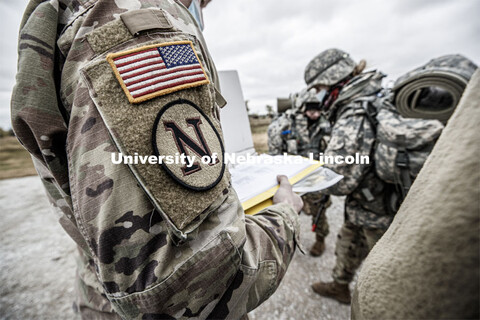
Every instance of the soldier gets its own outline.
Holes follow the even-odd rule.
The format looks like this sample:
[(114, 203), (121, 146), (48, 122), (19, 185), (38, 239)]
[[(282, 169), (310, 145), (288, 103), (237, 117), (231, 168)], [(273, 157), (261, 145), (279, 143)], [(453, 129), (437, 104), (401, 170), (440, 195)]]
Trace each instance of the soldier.
[[(431, 154), (418, 176), (388, 231), (377, 244), (363, 264), (362, 271), (358, 278), (352, 304), (352, 319), (480, 319), (480, 313), (480, 187), (479, 152), (478, 143), (479, 137), (478, 124), (480, 120), (480, 73), (478, 69), (473, 75), (460, 101)], [(455, 62), (454, 67), (460, 66)]]
[(328, 122), (322, 114), (320, 104), (318, 100), (315, 96), (315, 92), (304, 89), (294, 97), (294, 109), (289, 109), (270, 124), (268, 130), (269, 153), (275, 155), (285, 153), (296, 154), (309, 157), (312, 152), (317, 160), (319, 153), (325, 150), (327, 142), (327, 136), (330, 131), (330, 126)]
[[(358, 65), (347, 53), (337, 49), (328, 49), (315, 57), (307, 66), (305, 72), (305, 80), (309, 88), (314, 88), (324, 111), (332, 124), (331, 138), (325, 152), (325, 156), (345, 156), (357, 153), (361, 156), (369, 156), (374, 146), (375, 138), (373, 125), (367, 118), (366, 112), (362, 106), (362, 102), (358, 99), (375, 96), (382, 89), (381, 82), (384, 75), (376, 71), (362, 73), (366, 63), (362, 60)], [(332, 195), (346, 195), (345, 212), (345, 221), (338, 235), (336, 247), (336, 264), (333, 271), (333, 282), (326, 283), (320, 282), (312, 284), (313, 291), (321, 295), (333, 298), (343, 303), (350, 303), (350, 293), (348, 285), (353, 278), (355, 271), (375, 243), (382, 235), (388, 227), (393, 217), (386, 208), (384, 202), (387, 186), (376, 174), (371, 164), (358, 164), (350, 165), (337, 163), (324, 165), (345, 177), (342, 181), (323, 192)]]
[[(303, 205), (300, 197), (294, 195), (285, 177), (279, 177), (281, 187), (273, 199), (275, 204), (255, 216), (246, 216), (232, 187), (223, 159), (223, 143), (217, 109), (223, 106), (216, 71), (199, 28), (201, 23), (198, 10), (209, 1), (198, 2), (171, 0), (136, 1), (74, 0), (30, 1), (21, 24), (17, 81), (12, 98), (12, 124), (18, 138), (30, 153), (52, 204), (59, 210), (60, 224), (78, 245), (80, 254), (77, 276), (78, 299), (74, 305), (85, 319), (131, 319), (240, 318), (266, 300), (278, 287), (293, 256), (299, 234), (298, 213)], [(197, 162), (190, 166), (179, 163), (113, 165), (112, 153), (130, 156), (155, 156), (159, 159), (180, 154), (210, 156), (217, 155), (217, 160), (206, 164)]]
[[(312, 154), (318, 161), (319, 153), (324, 151), (326, 147), (330, 126), (328, 122), (322, 114), (320, 103), (316, 97), (314, 89), (310, 90), (304, 89), (295, 97), (295, 108), (288, 110), (282, 115), (271, 123), (268, 129), (268, 135), (269, 153), (275, 155), (286, 153), (297, 154), (308, 157)], [(325, 249), (325, 239), (329, 232), (329, 228), (325, 213), (326, 207), (329, 207), (330, 202), (318, 212), (322, 198), (321, 193), (308, 193), (302, 196), (304, 203), (304, 211), (307, 215), (311, 215), (313, 221), (316, 226), (315, 230), (316, 240), (310, 250), (311, 255), (317, 257), (321, 256)]]

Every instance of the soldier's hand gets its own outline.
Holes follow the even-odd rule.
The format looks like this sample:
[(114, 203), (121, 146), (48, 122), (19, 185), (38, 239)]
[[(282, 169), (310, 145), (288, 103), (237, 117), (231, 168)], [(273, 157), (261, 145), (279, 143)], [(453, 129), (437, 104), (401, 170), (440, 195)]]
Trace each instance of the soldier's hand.
[(300, 196), (299, 196), (292, 191), (292, 187), (288, 180), (288, 178), (284, 175), (277, 176), (277, 181), (279, 182), (280, 186), (273, 198), (273, 203), (275, 204), (282, 203), (286, 203), (292, 206), (295, 211), (299, 213), (303, 207), (303, 202)]

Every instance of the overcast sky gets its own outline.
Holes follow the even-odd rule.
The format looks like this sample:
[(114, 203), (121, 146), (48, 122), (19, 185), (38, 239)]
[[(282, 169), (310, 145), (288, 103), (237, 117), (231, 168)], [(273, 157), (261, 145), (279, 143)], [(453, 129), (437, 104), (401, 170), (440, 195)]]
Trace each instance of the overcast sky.
[[(213, 0), (205, 10), (205, 35), (210, 51), (219, 70), (238, 70), (246, 99), (250, 100), (250, 107), (253, 112), (264, 112), (266, 103), (274, 105), (277, 97), (286, 97), (292, 92), (297, 92), (305, 86), (303, 77), (305, 65), (318, 53), (328, 48), (335, 47), (348, 51), (355, 60), (366, 59), (369, 68), (381, 69), (391, 80), (435, 57), (452, 53), (463, 54), (478, 64), (480, 59), (480, 1), (476, 0), (337, 0), (333, 1), (317, 0)], [(27, 0), (0, 0), (0, 9), (3, 14), (0, 24), (3, 36), (0, 40), (0, 128), (10, 127), (9, 112), (9, 102), (16, 69), (16, 47), (18, 26)]]

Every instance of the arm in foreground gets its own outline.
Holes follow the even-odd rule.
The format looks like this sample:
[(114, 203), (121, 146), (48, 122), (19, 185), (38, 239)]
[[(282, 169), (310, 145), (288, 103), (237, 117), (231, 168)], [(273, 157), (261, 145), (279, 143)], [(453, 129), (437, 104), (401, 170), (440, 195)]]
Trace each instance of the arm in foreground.
[(255, 215), (245, 217), (246, 233), (246, 242), (243, 249), (242, 262), (231, 289), (242, 294), (237, 301), (244, 301), (245, 304), (238, 309), (244, 314), (254, 309), (271, 296), (280, 284), (294, 255), (295, 247), (299, 242), (299, 229), (298, 214), (303, 207), (303, 203), (300, 197), (292, 191), (292, 187), (285, 176), (278, 176), (279, 188), (273, 199), (274, 205), (267, 208)]

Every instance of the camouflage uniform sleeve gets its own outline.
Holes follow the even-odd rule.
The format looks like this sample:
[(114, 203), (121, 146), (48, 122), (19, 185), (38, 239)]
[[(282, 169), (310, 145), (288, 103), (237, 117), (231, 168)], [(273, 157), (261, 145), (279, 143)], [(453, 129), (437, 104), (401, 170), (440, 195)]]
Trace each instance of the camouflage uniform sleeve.
[(295, 115), (295, 137), (297, 141), (298, 150), (298, 154), (299, 154), (305, 157), (309, 157), (309, 153), (313, 152), (310, 139), (310, 135), (308, 125), (308, 118), (300, 112)]
[[(29, 27), (33, 20), (40, 19), (35, 15), (31, 15), (32, 19), (28, 19), (20, 31), (18, 51), (18, 71), (11, 101), (11, 108), (12, 126), (17, 138), (32, 156), (36, 160), (34, 164), (38, 166), (43, 166), (51, 175), (47, 178), (58, 187), (68, 193), (68, 173), (65, 147), (67, 131), (67, 126), (62, 113), (63, 109), (57, 98), (56, 87), (53, 70), (56, 41), (56, 34), (46, 33), (51, 37), (46, 37), (40, 34), (43, 30), (37, 30)], [(36, 13), (46, 14), (56, 19), (44, 19), (45, 28), (57, 28), (56, 13), (51, 6), (46, 5), (37, 7)]]
[[(246, 217), (236, 194), (228, 183), (207, 200), (207, 193), (186, 191), (179, 185), (171, 184), (172, 189), (156, 197), (147, 192), (150, 181), (141, 180), (127, 164), (114, 164), (111, 157), (121, 144), (113, 138), (122, 127), (111, 128), (99, 110), (104, 105), (117, 107), (128, 102), (123, 94), (110, 93), (119, 88), (111, 72), (99, 72), (95, 80), (107, 76), (105, 83), (117, 89), (106, 90), (112, 100), (107, 104), (99, 104), (89, 82), (79, 74), (83, 71), (110, 68), (101, 54), (113, 46), (105, 47), (108, 41), (140, 45), (143, 38), (138, 39), (127, 33), (118, 16), (126, 11), (122, 3), (98, 0), (92, 7), (91, 1), (74, 1), (66, 6), (55, 6), (55, 1), (42, 2), (32, 9), (21, 32), (19, 70), (12, 105), (12, 122), (19, 139), (31, 154), (53, 204), (64, 212), (60, 223), (81, 248), (88, 265), (79, 276), (87, 288), (79, 289), (84, 293), (95, 292), (89, 300), (89, 319), (106, 312), (127, 319), (239, 318), (269, 297), (275, 290), (283, 276), (294, 252), (298, 227), (295, 211), (285, 205), (272, 206), (255, 217)], [(201, 36), (186, 9), (175, 1), (156, 0), (147, 3), (134, 1), (135, 7), (161, 9), (176, 32), (173, 37), (193, 39), (214, 84), (217, 76)], [(179, 242), (169, 218), (156, 203), (159, 199), (177, 207), (174, 213), (192, 210), (193, 203), (207, 207), (181, 231), (188, 235)], [(160, 98), (156, 102), (180, 97), (193, 99), (210, 108), (214, 90), (211, 85), (183, 91)], [(150, 126), (144, 142), (134, 146), (151, 148)], [(171, 38), (171, 34), (156, 33), (159, 43)], [(155, 181), (154, 186), (161, 186), (172, 181), (166, 178)], [(63, 30), (57, 39), (57, 30)], [(94, 88), (102, 89), (100, 84)]]
[[(366, 156), (370, 157), (375, 140), (373, 131), (371, 125), (361, 109), (356, 109), (353, 102), (351, 108), (344, 112), (339, 118), (332, 129), (331, 139), (325, 152), (325, 158), (339, 156), (345, 157), (350, 156), (356, 157), (357, 153), (359, 157)], [(350, 194), (357, 188), (363, 177), (367, 172), (373, 159), (370, 159), (369, 164), (363, 164), (329, 163), (324, 166), (344, 176), (342, 180), (332, 187), (323, 192), (334, 195), (346, 195)]]
[(48, 30), (56, 30), (58, 13), (49, 3), (40, 4), (36, 8), (31, 1), (24, 16), (19, 34), (18, 59), (18, 71), (11, 101), (11, 108), (12, 126), (18, 140), (32, 156), (34, 165), (45, 187), (49, 199), (54, 208), (60, 212), (59, 218), (61, 224), (67, 232), (82, 248), (86, 248), (86, 243), (78, 231), (71, 203), (68, 175), (67, 157), (65, 148), (67, 135), (66, 110), (57, 97), (57, 86), (54, 74), (56, 39), (56, 33)]
[(298, 214), (287, 204), (278, 204), (265, 209), (253, 216), (245, 216), (245, 224), (246, 238), (241, 255), (242, 259), (239, 268), (230, 286), (215, 309), (209, 317), (213, 319), (238, 319), (258, 306), (272, 295), (278, 287), (285, 274), (294, 254), (295, 247), (298, 242), (299, 229)]
[(244, 247), (244, 251), (242, 259), (242, 268), (247, 268), (260, 270), (255, 276), (256, 282), (250, 287), (247, 311), (251, 311), (269, 297), (275, 291), (286, 272), (295, 250), (295, 246), (298, 240), (299, 232), (298, 214), (289, 205), (283, 204), (278, 204), (268, 208), (256, 215), (246, 217), (246, 225), (247, 241)]
[(284, 140), (282, 134), (283, 131), (288, 129), (289, 125), (288, 121), (285, 115), (282, 115), (271, 122), (268, 128), (267, 132), (268, 140), (269, 155), (279, 155), (286, 151), (284, 148)]

